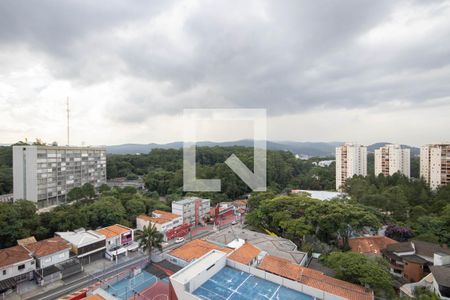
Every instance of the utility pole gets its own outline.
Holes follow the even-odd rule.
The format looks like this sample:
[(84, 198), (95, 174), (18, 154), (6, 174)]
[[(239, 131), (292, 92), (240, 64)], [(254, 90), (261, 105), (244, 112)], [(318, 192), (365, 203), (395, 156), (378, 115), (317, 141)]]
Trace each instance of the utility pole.
[(67, 146), (71, 145), (70, 144), (70, 118), (69, 101), (69, 97), (67, 97), (66, 105), (67, 119)]

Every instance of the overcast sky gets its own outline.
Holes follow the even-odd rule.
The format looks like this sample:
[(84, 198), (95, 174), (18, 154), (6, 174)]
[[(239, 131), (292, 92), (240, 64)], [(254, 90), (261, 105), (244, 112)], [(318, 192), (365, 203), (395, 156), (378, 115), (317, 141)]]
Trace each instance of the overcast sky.
[[(113, 0), (39, 1), (3, 0), (0, 4), (0, 143), (11, 143), (19, 140), (40, 138), (47, 142), (66, 143), (66, 96), (71, 100), (71, 144), (106, 144), (164, 142), (183, 140), (182, 108), (266, 108), (268, 116), (268, 139), (275, 140), (315, 141), (352, 141), (367, 144), (384, 141), (415, 145), (450, 140), (450, 1), (309, 1), (132, 1)], [(224, 126), (211, 126), (200, 139), (221, 140), (245, 138), (249, 130), (240, 130), (240, 122)]]

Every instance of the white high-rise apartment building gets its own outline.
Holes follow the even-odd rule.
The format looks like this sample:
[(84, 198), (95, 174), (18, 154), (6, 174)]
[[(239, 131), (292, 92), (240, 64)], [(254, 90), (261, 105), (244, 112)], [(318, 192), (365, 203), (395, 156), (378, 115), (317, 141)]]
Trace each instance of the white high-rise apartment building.
[(344, 184), (347, 178), (351, 178), (355, 175), (360, 175), (367, 176), (367, 147), (357, 144), (348, 143), (336, 148), (336, 190), (341, 191)]
[(430, 188), (434, 190), (440, 186), (447, 185), (450, 181), (450, 146), (449, 142), (444, 144), (431, 144), (422, 146), (420, 150), (420, 176), (426, 181)]
[(24, 199), (36, 202), (38, 208), (41, 208), (66, 202), (66, 195), (73, 187), (81, 187), (84, 183), (89, 183), (96, 187), (106, 183), (106, 148), (79, 147), (39, 146), (19, 145), (13, 147), (13, 180), (14, 200)]
[(382, 174), (385, 176), (391, 176), (398, 172), (410, 178), (410, 149), (402, 149), (400, 145), (389, 144), (375, 150), (374, 156), (375, 158), (375, 176)]

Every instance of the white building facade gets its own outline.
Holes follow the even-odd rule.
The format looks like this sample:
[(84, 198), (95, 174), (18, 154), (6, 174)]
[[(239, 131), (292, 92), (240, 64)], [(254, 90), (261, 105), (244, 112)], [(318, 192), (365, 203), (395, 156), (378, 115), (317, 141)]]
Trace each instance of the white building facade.
[(336, 148), (336, 191), (342, 191), (342, 188), (345, 183), (346, 179), (358, 175), (367, 176), (367, 147), (357, 144), (346, 143), (346, 144)]
[(84, 183), (89, 183), (96, 187), (106, 183), (106, 148), (76, 147), (40, 146), (25, 146), (13, 146), (13, 168), (14, 200), (24, 199), (36, 202), (38, 208), (46, 207), (66, 202), (66, 195), (73, 187), (81, 187)]
[(434, 190), (441, 186), (447, 185), (450, 181), (450, 146), (449, 142), (444, 144), (431, 144), (422, 146), (420, 150), (420, 175), (430, 187), (430, 188)]
[(210, 199), (204, 199), (195, 197), (186, 198), (181, 200), (172, 202), (172, 213), (181, 216), (183, 220), (183, 223), (194, 225), (197, 225), (203, 223), (206, 216), (209, 215), (210, 209)]
[(21, 246), (15, 246), (8, 248), (0, 250), (0, 282), (8, 279), (13, 278), (17, 283), (22, 281), (31, 280), (33, 277), (33, 273), (36, 268), (35, 260), (31, 255), (28, 250)]
[(375, 170), (375, 176), (382, 174), (385, 176), (391, 176), (398, 172), (410, 178), (410, 149), (402, 149), (401, 145), (397, 145), (389, 144), (391, 145), (386, 145), (378, 149), (376, 149), (374, 154), (375, 164), (374, 168)]

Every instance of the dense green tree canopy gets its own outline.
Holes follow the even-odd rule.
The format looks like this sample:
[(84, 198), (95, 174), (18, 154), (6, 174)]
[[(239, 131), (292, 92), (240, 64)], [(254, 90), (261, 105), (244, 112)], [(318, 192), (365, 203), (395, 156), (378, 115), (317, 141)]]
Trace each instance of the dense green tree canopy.
[[(108, 172), (108, 178), (125, 177), (130, 174), (140, 175), (144, 176), (146, 186), (150, 191), (154, 191), (163, 196), (174, 194), (182, 194), (183, 177), (182, 164), (183, 155), (182, 150), (175, 150), (153, 149), (149, 154), (139, 155), (109, 155), (107, 164)], [(333, 190), (335, 185), (335, 164), (328, 167), (319, 167), (314, 164), (319, 158), (304, 160), (297, 159), (291, 152), (283, 151), (269, 151), (267, 153), (267, 184), (270, 190), (277, 192), (290, 188), (297, 188), (327, 190)], [(236, 154), (251, 170), (253, 166), (253, 148), (234, 146), (236, 147), (198, 147), (196, 152), (197, 158), (197, 178), (218, 178), (222, 180), (222, 193), (215, 193), (210, 196), (214, 203), (222, 199), (233, 199), (251, 191), (247, 186), (224, 162), (232, 153)]]
[(147, 197), (139, 193), (133, 188), (125, 188), (123, 189), (115, 188), (111, 190), (106, 190), (97, 198), (92, 199), (86, 198), (77, 202), (73, 202), (68, 205), (62, 205), (55, 208), (51, 211), (37, 214), (35, 204), (29, 201), (21, 200), (14, 203), (0, 203), (0, 248), (12, 246), (16, 244), (16, 240), (34, 235), (37, 239), (43, 239), (53, 236), (56, 231), (67, 231), (79, 228), (94, 229), (118, 223), (128, 226), (134, 226), (135, 219), (138, 214), (145, 213), (149, 213), (156, 209), (171, 210), (166, 204), (156, 199)]
[(401, 227), (406, 227), (412, 229), (416, 239), (420, 239), (432, 242), (450, 244), (450, 224), (449, 220), (450, 212), (450, 186), (442, 186), (436, 191), (430, 191), (425, 182), (417, 179), (411, 179), (399, 174), (395, 174), (392, 176), (379, 176), (355, 177), (347, 181), (345, 188), (353, 202), (376, 208), (384, 217), (384, 223), (395, 224)]
[(386, 296), (390, 300), (394, 295), (393, 282), (388, 270), (386, 263), (382, 258), (369, 257), (355, 252), (333, 252), (325, 256), (321, 257), (321, 261), (327, 266), (335, 270), (336, 272), (336, 277), (343, 280), (372, 288), (376, 294)]
[(307, 195), (302, 195), (280, 196), (273, 198), (270, 194), (266, 193), (267, 198), (259, 202), (259, 206), (251, 211), (246, 218), (246, 221), (253, 226), (260, 227), (267, 229), (296, 242), (300, 244), (304, 236), (314, 234), (320, 239), (325, 242), (341, 239), (346, 246), (349, 237), (353, 231), (358, 231), (366, 226), (374, 228), (381, 226), (380, 218), (369, 209), (363, 206), (344, 200), (322, 201), (311, 198)]

